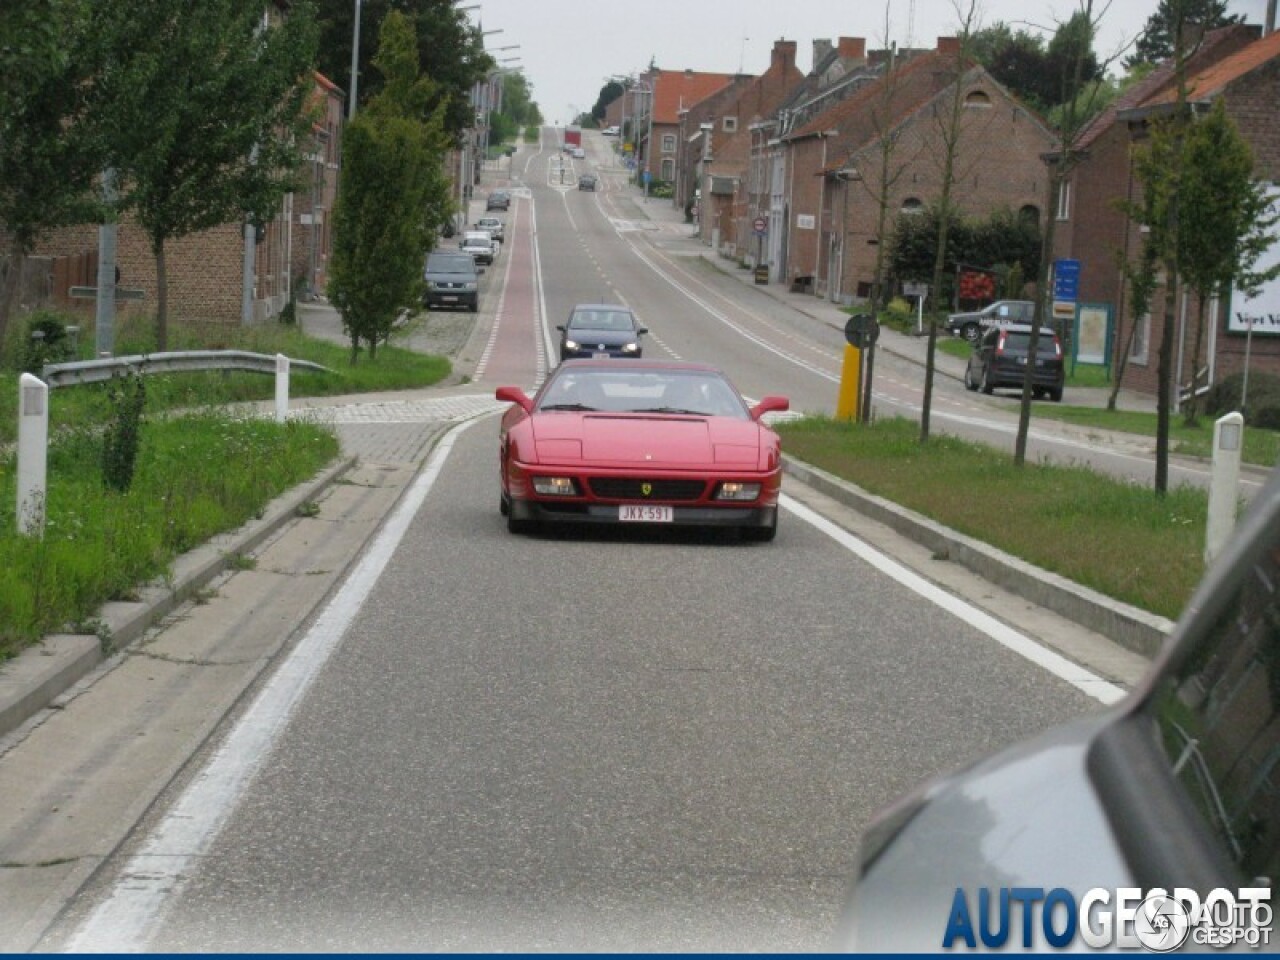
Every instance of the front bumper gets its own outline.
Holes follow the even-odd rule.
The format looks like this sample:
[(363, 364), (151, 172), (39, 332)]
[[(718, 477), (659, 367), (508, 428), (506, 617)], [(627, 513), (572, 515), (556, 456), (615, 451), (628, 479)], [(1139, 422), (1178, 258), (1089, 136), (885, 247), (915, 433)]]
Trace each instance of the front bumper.
[(699, 527), (767, 528), (776, 524), (777, 506), (730, 506), (718, 507), (696, 506), (673, 506), (673, 520), (669, 523), (648, 523), (624, 522), (619, 519), (619, 505), (576, 502), (554, 502), (512, 499), (510, 504), (511, 514), (516, 520), (529, 521), (541, 524), (615, 526), (659, 528), (672, 526)]

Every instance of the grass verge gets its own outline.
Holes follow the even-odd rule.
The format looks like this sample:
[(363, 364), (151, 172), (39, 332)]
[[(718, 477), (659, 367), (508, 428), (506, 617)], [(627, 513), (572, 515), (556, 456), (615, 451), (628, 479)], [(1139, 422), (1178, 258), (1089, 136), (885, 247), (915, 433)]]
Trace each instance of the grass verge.
[[(76, 627), (92, 633), (89, 620), (105, 601), (129, 599), (140, 584), (165, 575), (174, 557), (254, 517), (274, 497), (310, 477), (339, 453), (333, 432), (312, 423), (293, 421), (281, 425), (265, 420), (235, 418), (218, 411), (153, 419), (144, 425), (134, 480), (125, 494), (105, 490), (101, 474), (102, 441), (99, 429), (84, 425), (61, 429), (49, 449), (45, 537), (20, 537), (12, 510), (0, 522), (0, 660), (12, 656), (44, 634)], [(0, 503), (15, 503), (15, 460), (12, 454), (0, 461)]]
[(1207, 506), (1205, 492), (1184, 486), (1159, 498), (1149, 489), (1106, 478), (1088, 469), (1042, 464), (1015, 467), (1009, 454), (947, 436), (934, 436), (925, 447), (918, 443), (918, 424), (900, 419), (884, 420), (870, 426), (857, 426), (824, 418), (807, 418), (778, 425), (787, 453), (954, 529), (1114, 598), (1171, 619), (1178, 617), (1203, 573), (1202, 551)]

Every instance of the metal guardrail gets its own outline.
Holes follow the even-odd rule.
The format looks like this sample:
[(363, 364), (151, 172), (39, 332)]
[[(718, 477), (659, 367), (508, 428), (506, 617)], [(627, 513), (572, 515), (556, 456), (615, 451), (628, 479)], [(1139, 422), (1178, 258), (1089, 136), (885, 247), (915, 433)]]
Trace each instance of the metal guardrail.
[[(155, 353), (44, 365), (42, 370), (43, 378), (50, 388), (80, 384), (110, 381), (115, 376), (128, 373), (154, 374), (214, 370), (235, 370), (273, 375), (277, 374), (277, 360), (275, 356), (232, 350), (216, 351), (208, 350)], [(290, 368), (319, 372), (332, 373), (330, 368), (308, 361), (290, 359)]]

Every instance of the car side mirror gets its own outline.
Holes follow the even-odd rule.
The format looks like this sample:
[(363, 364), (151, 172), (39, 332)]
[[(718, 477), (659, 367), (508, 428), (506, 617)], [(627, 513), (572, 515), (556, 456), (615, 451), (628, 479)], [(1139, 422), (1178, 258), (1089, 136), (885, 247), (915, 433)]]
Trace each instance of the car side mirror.
[(528, 413), (532, 411), (533, 401), (517, 386), (501, 386), (496, 389), (495, 398), (500, 401), (517, 404)]
[(789, 399), (782, 396), (771, 395), (763, 398), (749, 411), (753, 420), (758, 420), (766, 413), (777, 411), (789, 411)]
[(637, 330), (637, 335), (646, 335), (649, 331), (647, 327), (640, 326)]
[(562, 324), (556, 326), (556, 330), (562, 332), (566, 331), (566, 326)]

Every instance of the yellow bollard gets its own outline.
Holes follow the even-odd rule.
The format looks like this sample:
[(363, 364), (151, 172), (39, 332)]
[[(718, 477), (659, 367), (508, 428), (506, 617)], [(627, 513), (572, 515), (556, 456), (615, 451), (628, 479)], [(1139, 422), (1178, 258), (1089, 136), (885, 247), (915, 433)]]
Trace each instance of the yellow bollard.
[(844, 350), (841, 378), (837, 402), (836, 419), (857, 421), (859, 417), (859, 408), (861, 393), (861, 384), (862, 350), (847, 344)]

